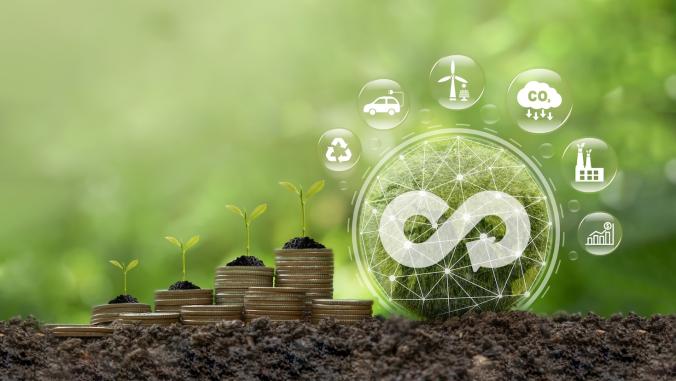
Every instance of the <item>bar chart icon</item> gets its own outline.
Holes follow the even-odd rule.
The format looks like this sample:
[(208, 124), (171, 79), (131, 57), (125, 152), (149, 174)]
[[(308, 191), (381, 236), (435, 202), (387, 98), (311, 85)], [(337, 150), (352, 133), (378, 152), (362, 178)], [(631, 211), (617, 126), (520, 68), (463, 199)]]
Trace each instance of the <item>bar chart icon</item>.
[(586, 246), (614, 246), (615, 244), (614, 227), (615, 229), (614, 223), (608, 222), (603, 223), (603, 230), (599, 231), (594, 231), (587, 236), (586, 241)]

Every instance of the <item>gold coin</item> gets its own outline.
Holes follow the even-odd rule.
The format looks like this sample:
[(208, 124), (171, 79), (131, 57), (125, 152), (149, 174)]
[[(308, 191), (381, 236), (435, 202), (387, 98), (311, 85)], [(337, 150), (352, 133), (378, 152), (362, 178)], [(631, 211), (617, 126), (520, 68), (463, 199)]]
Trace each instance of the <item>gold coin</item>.
[(346, 299), (314, 299), (313, 303), (317, 304), (328, 305), (365, 305), (372, 306), (373, 302), (372, 300), (347, 299)]
[(186, 290), (159, 290), (155, 291), (155, 297), (178, 298), (189, 298), (204, 297), (212, 294), (214, 292), (210, 289), (190, 289)]
[(161, 299), (155, 300), (155, 305), (170, 306), (195, 305), (209, 305), (213, 304), (212, 302), (212, 298), (205, 298), (201, 299)]

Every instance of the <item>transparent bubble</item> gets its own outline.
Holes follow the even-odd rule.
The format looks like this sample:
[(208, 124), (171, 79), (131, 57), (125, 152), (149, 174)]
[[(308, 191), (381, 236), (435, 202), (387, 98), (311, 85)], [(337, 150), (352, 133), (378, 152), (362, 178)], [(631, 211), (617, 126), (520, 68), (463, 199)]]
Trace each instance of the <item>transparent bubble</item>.
[(581, 206), (580, 202), (577, 200), (573, 199), (573, 200), (568, 201), (567, 206), (569, 211), (573, 213), (577, 213), (580, 210)]
[(409, 110), (409, 101), (401, 87), (397, 82), (387, 79), (379, 79), (369, 82), (363, 86), (358, 96), (358, 112), (366, 123), (370, 126), (376, 129), (383, 130), (391, 129), (397, 126), (403, 122), (408, 114)]
[(496, 123), (500, 120), (500, 116), (499, 111), (496, 105), (492, 104), (487, 104), (482, 107), (480, 111), (482, 119), (486, 124), (491, 125)]
[(424, 108), (419, 111), (419, 118), (421, 123), (425, 125), (428, 125), (432, 123), (432, 116), (433, 118), (432, 112), (430, 109)]
[(379, 151), (383, 147), (381, 139), (374, 137), (368, 139), (368, 145), (369, 149), (375, 151)]
[(539, 146), (539, 152), (542, 158), (548, 159), (552, 158), (554, 154), (553, 151), (553, 145), (549, 143), (545, 143)]
[(676, 74), (670, 76), (666, 79), (664, 84), (665, 90), (667, 94), (672, 100), (676, 100)]
[(318, 154), (320, 159), (326, 168), (332, 171), (346, 171), (352, 168), (359, 160), (361, 153), (361, 145), (358, 137), (349, 130), (345, 129), (333, 129), (324, 133), (320, 138), (318, 142)]
[(566, 148), (563, 154), (561, 162), (562, 170), (564, 177), (574, 189), (583, 192), (597, 192), (606, 188), (613, 180), (617, 173), (617, 157), (613, 149), (608, 144), (601, 140), (596, 138), (583, 138), (571, 142)]
[(466, 56), (460, 55), (454, 55), (440, 58), (432, 68), (430, 74), (429, 81), (433, 97), (444, 107), (448, 109), (457, 110), (467, 109), (475, 104), (481, 97), (484, 91), (485, 79), (483, 71), (479, 65), (472, 59)]
[(665, 174), (667, 178), (671, 183), (676, 184), (676, 158), (675, 158), (668, 161), (665, 166)]
[(569, 251), (568, 255), (568, 259), (572, 261), (576, 261), (578, 259), (578, 255), (577, 251)]
[(622, 237), (622, 229), (621, 225), (617, 219), (609, 213), (601, 212), (595, 212), (584, 217), (578, 228), (578, 241), (583, 248), (589, 253), (595, 255), (607, 255), (614, 251), (620, 244)]
[(512, 119), (524, 130), (533, 133), (547, 133), (555, 130), (562, 126), (570, 116), (573, 105), (571, 94), (559, 74), (547, 69), (532, 69), (519, 74), (512, 80), (507, 93), (507, 106)]

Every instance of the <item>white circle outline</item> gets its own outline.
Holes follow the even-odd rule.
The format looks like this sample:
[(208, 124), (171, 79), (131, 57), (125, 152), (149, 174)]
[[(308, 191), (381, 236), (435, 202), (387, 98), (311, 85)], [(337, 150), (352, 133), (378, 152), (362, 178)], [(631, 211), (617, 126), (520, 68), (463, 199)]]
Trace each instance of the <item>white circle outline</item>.
[(561, 232), (560, 227), (560, 218), (552, 189), (543, 174), (535, 164), (527, 155), (512, 144), (501, 138), (486, 132), (462, 128), (444, 128), (414, 136), (404, 141), (387, 152), (369, 173), (361, 187), (355, 202), (351, 226), (352, 248), (360, 277), (374, 297), (391, 313), (402, 313), (412, 315), (400, 306), (395, 305), (390, 298), (382, 296), (372, 283), (360, 259), (358, 239), (358, 226), (362, 202), (365, 194), (379, 170), (393, 157), (404, 149), (424, 139), (445, 134), (463, 134), (473, 136), (478, 136), (503, 146), (522, 159), (537, 178), (547, 197), (546, 203), (549, 213), (553, 216), (554, 240), (551, 259), (547, 260), (546, 266), (548, 267), (544, 276), (540, 276), (539, 284), (533, 283), (532, 287), (538, 288), (526, 298), (516, 304), (513, 308), (524, 310), (530, 307), (544, 290), (558, 262), (558, 256)]

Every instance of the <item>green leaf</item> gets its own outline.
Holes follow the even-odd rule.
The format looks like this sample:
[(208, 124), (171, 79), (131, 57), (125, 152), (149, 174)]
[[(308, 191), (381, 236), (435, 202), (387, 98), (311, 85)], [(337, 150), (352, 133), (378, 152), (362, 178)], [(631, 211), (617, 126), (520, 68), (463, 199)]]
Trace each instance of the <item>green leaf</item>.
[(181, 242), (176, 238), (171, 236), (168, 236), (164, 237), (167, 241), (176, 246), (179, 248), (182, 248), (183, 246)]
[(200, 236), (192, 236), (185, 244), (185, 250), (187, 251), (198, 243), (200, 239)]
[(306, 194), (306, 199), (310, 198), (321, 191), (324, 187), (325, 185), (325, 181), (323, 180), (319, 180), (311, 185)]
[(266, 204), (260, 204), (252, 211), (250, 217), (250, 221), (252, 221), (256, 219), (260, 216), (266, 212), (268, 205)]
[(291, 192), (298, 194), (300, 194), (300, 192), (298, 188), (293, 184), (289, 182), (283, 181), (282, 181), (278, 184), (285, 188)]
[(128, 263), (125, 270), (127, 272), (135, 268), (139, 265), (139, 260), (137, 259), (135, 259)]
[(243, 211), (238, 207), (234, 205), (229, 204), (225, 206), (227, 207), (226, 208), (232, 212), (241, 216), (242, 217), (244, 217), (245, 216)]
[(109, 263), (118, 268), (124, 271), (124, 268), (121, 263), (116, 260), (109, 260)]

